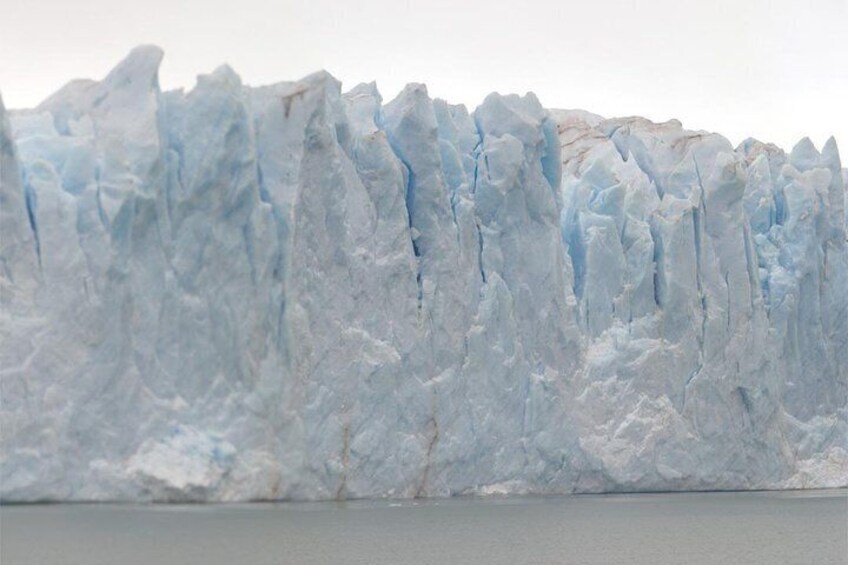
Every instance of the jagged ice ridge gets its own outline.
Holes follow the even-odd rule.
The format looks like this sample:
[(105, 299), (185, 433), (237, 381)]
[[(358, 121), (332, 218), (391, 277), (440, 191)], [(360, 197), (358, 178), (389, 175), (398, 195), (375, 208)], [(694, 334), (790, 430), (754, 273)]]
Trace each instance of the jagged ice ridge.
[(491, 94), (474, 112), (429, 97), (425, 86), (412, 84), (386, 105), (372, 83), (341, 93), (340, 83), (323, 71), (297, 82), (250, 88), (227, 66), (200, 77), (192, 91), (161, 92), (157, 81), (160, 49), (140, 46), (101, 81), (74, 81), (33, 110), (5, 111), (0, 103), (0, 385), (0, 496), (5, 501), (66, 500), (224, 500), (439, 496), (456, 494), (822, 487), (848, 484), (848, 260), (845, 207), (846, 176), (833, 138), (819, 151), (805, 138), (789, 153), (750, 139), (734, 149), (722, 136), (634, 118), (608, 120), (582, 111), (546, 111), (535, 97)]

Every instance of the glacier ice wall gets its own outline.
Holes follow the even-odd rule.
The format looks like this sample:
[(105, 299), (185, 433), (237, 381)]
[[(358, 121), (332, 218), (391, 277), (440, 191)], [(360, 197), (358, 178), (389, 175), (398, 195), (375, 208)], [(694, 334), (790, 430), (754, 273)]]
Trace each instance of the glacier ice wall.
[(0, 111), (0, 298), (0, 480), (2, 500), (221, 500), (439, 496), (465, 493), (780, 488), (844, 485), (848, 482), (848, 255), (845, 237), (845, 173), (832, 138), (820, 152), (806, 139), (789, 153), (750, 139), (735, 149), (721, 136), (635, 118), (607, 120), (581, 111), (546, 111), (534, 96), (490, 95), (474, 112), (430, 98), (424, 85), (412, 84), (386, 105), (372, 83), (341, 93), (340, 83), (324, 72), (296, 81), (251, 89), (227, 66), (200, 77), (191, 92), (162, 92), (158, 85), (159, 48), (138, 47), (102, 81), (73, 81), (32, 111)]

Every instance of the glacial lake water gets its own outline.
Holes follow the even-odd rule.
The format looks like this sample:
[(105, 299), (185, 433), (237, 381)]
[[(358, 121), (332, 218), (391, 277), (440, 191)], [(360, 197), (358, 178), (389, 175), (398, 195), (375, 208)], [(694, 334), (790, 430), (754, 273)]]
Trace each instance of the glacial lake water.
[(96, 565), (173, 564), (187, 565), (248, 564), (510, 564), (777, 565), (845, 565), (848, 561), (848, 491), (608, 495), (547, 497), (469, 498), (426, 501), (359, 501), (339, 503), (296, 503), (217, 505), (59, 505), (5, 506), (0, 509), (0, 564), (5, 565), (32, 564)]

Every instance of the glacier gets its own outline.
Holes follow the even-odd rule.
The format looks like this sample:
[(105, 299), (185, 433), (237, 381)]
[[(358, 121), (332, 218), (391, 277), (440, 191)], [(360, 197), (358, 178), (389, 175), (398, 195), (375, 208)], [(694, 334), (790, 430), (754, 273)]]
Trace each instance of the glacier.
[(489, 95), (474, 112), (429, 96), (425, 86), (413, 83), (386, 104), (373, 83), (347, 90), (325, 71), (297, 81), (248, 88), (228, 65), (200, 77), (191, 91), (162, 91), (158, 84), (159, 47), (137, 47), (103, 81), (74, 80), (32, 110), (0, 110), (0, 497), (4, 502), (104, 500), (212, 501), (446, 496), (466, 494), (813, 488), (848, 485), (848, 249), (846, 245), (846, 173), (832, 137), (820, 151), (806, 138), (788, 152), (750, 138), (735, 148), (720, 135), (637, 118), (606, 119), (580, 110), (546, 110), (534, 95)]

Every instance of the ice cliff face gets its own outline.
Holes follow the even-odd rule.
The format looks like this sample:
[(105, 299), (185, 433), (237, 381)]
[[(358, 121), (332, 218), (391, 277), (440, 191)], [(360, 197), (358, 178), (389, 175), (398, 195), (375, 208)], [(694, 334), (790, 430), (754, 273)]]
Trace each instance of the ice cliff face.
[(735, 149), (718, 135), (635, 119), (606, 120), (583, 112), (545, 111), (535, 97), (490, 95), (474, 113), (429, 97), (423, 85), (411, 85), (386, 105), (373, 85), (360, 85), (345, 94), (328, 73), (260, 88), (246, 88), (228, 66), (201, 77), (190, 93), (159, 91), (160, 49), (139, 47), (101, 82), (74, 81), (32, 111), (0, 112), (0, 221), (2, 496), (3, 501), (113, 499), (220, 500), (450, 495), (463, 493), (813, 487), (847, 483), (848, 257), (845, 238), (845, 177), (833, 139), (819, 153), (807, 139), (787, 153), (750, 139)]

